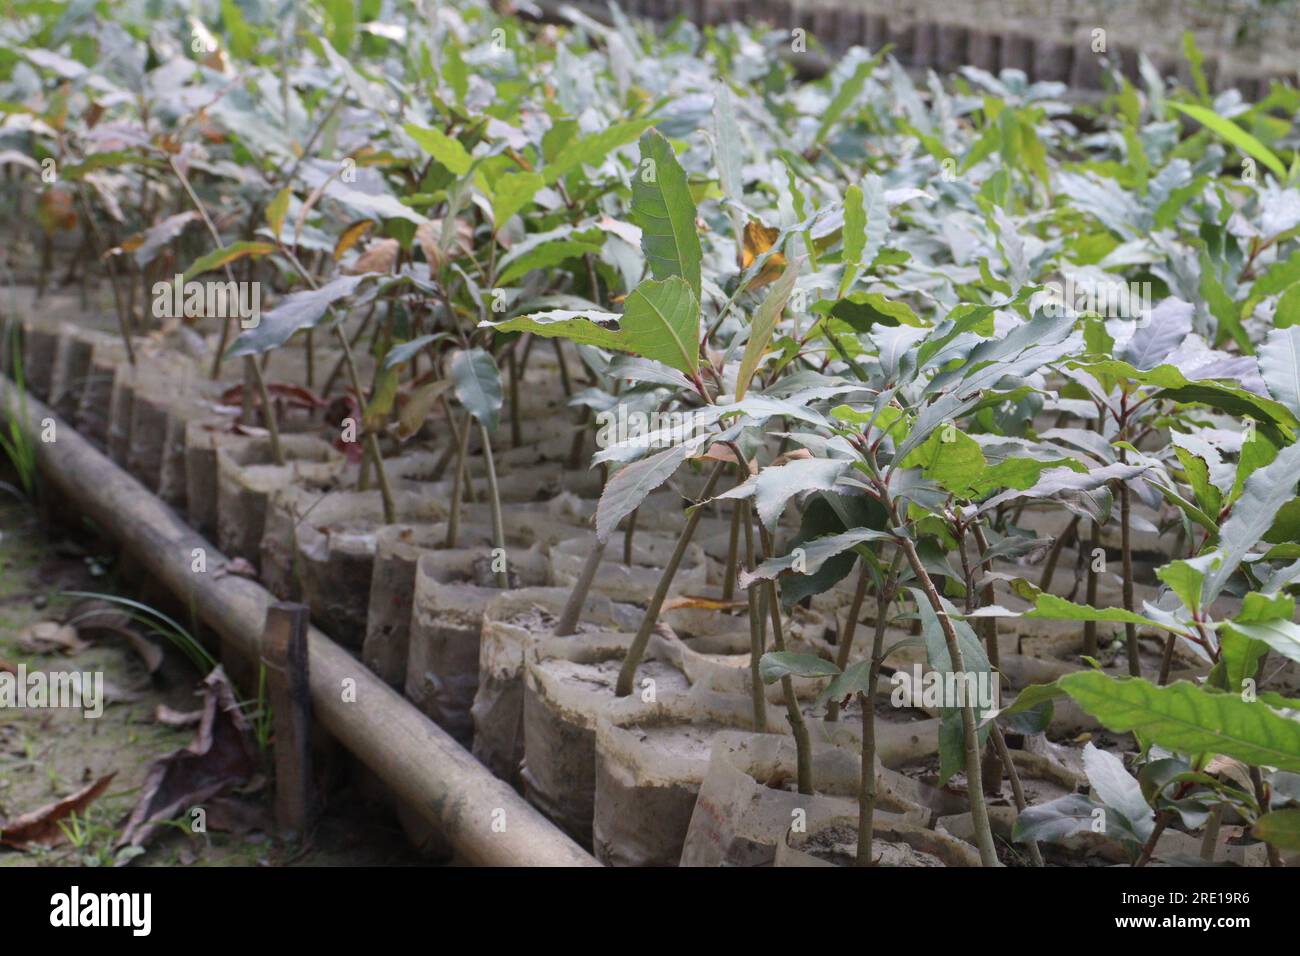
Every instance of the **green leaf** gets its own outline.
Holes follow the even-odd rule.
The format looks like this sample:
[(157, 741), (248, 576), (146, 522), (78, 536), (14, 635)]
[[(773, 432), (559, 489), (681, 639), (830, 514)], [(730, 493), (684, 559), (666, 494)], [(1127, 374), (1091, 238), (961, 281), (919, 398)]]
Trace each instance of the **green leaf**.
[(642, 247), (653, 276), (661, 281), (676, 276), (685, 280), (697, 303), (700, 299), (702, 250), (696, 227), (696, 208), (689, 189), (686, 176), (667, 139), (655, 129), (643, 133), (640, 140), (641, 162), (633, 177), (632, 218), (642, 230)]
[(840, 534), (813, 539), (801, 546), (802, 553), (794, 552), (778, 558), (770, 558), (762, 563), (751, 572), (741, 574), (739, 581), (740, 587), (748, 587), (756, 580), (773, 578), (782, 572), (794, 569), (797, 564), (803, 567), (801, 573), (810, 575), (816, 573), (825, 561), (852, 548), (870, 541), (893, 541), (893, 536), (885, 532), (866, 528), (857, 528)]
[(1300, 251), (1295, 251), (1286, 259), (1280, 259), (1271, 265), (1256, 279), (1251, 288), (1252, 298), (1269, 296), (1283, 292), (1300, 281)]
[(1070, 794), (1045, 803), (1028, 806), (1018, 815), (1012, 831), (1012, 840), (1017, 843), (1040, 842), (1058, 842), (1076, 834), (1092, 832), (1096, 805), (1089, 797), (1079, 794)]
[(854, 292), (840, 298), (830, 309), (831, 316), (844, 321), (859, 333), (865, 333), (877, 324), (895, 327), (901, 325), (923, 328), (925, 324), (907, 304), (890, 300), (881, 293)]
[(1281, 450), (1273, 462), (1256, 470), (1246, 479), (1241, 496), (1233, 506), (1231, 514), (1220, 526), (1221, 563), (1207, 576), (1204, 602), (1212, 603), (1245, 557), (1269, 530), (1280, 508), (1296, 496), (1297, 483), (1300, 479), (1300, 444), (1292, 444)]
[(1239, 634), (1241, 637), (1267, 645), (1280, 655), (1294, 661), (1300, 661), (1300, 626), (1289, 620), (1274, 619), (1249, 623), (1238, 621), (1225, 622), (1220, 626), (1225, 630)]
[(1100, 609), (1075, 603), (1046, 592), (1040, 592), (1036, 597), (1034, 609), (1026, 613), (1023, 617), (1062, 620), (1089, 621), (1111, 623), (1131, 623), (1137, 626), (1155, 628), (1176, 633), (1187, 633), (1183, 630), (1151, 619), (1122, 608), (1109, 607)]
[(844, 271), (839, 290), (839, 297), (843, 298), (848, 289), (856, 279), (867, 240), (866, 230), (867, 218), (863, 203), (862, 189), (854, 183), (848, 187), (845, 193), (842, 231), (844, 248), (843, 256), (844, 264)]
[(597, 540), (603, 542), (607, 540), (622, 519), (638, 507), (648, 494), (668, 480), (693, 451), (696, 443), (684, 442), (631, 463), (614, 473), (605, 486), (597, 506), (596, 520)]
[(1300, 808), (1286, 808), (1266, 813), (1257, 819), (1251, 828), (1254, 836), (1284, 850), (1300, 851)]
[(318, 289), (293, 293), (281, 299), (275, 308), (262, 316), (258, 325), (243, 332), (235, 341), (227, 354), (232, 357), (261, 353), (278, 347), (288, 341), (296, 331), (315, 326), (335, 302), (353, 293), (359, 285), (374, 275), (340, 276)]
[(743, 399), (751, 379), (769, 344), (776, 326), (784, 309), (798, 275), (798, 264), (787, 266), (780, 278), (772, 286), (764, 300), (755, 312), (750, 325), (750, 331), (737, 376), (736, 400)]
[(495, 362), (490, 354), (481, 348), (457, 351), (453, 356), (450, 365), (450, 376), (454, 383), (455, 394), (462, 407), (490, 432), (495, 430), (503, 401), (500, 375)]
[(535, 195), (544, 185), (543, 176), (534, 172), (517, 172), (504, 175), (494, 183), (492, 199), (494, 234), (502, 228), (513, 215), (531, 203)]
[(1174, 591), (1186, 607), (1194, 613), (1199, 612), (1203, 590), (1205, 566), (1203, 562), (1176, 560), (1156, 570), (1157, 577)]
[(979, 445), (976, 441), (956, 428), (946, 429), (934, 431), (927, 440), (909, 454), (903, 463), (903, 467), (920, 467), (924, 475), (948, 490), (957, 493), (964, 491), (986, 471), (987, 464)]
[(420, 127), (408, 122), (402, 127), (422, 149), (455, 176), (460, 177), (468, 174), (473, 162), (468, 152), (460, 141), (436, 129)]
[(1214, 692), (1182, 680), (1160, 688), (1139, 678), (1116, 679), (1097, 671), (1082, 671), (1062, 676), (1057, 683), (1086, 711), (1114, 732), (1132, 731), (1162, 747), (1185, 754), (1219, 753), (1249, 763), (1300, 772), (1300, 724), (1256, 703), (1246, 703), (1239, 695)]
[(1272, 397), (1300, 416), (1300, 325), (1287, 328), (1276, 328), (1270, 331), (1265, 341), (1258, 350), (1259, 369)]
[(842, 83), (823, 114), (821, 123), (814, 138), (815, 145), (823, 142), (830, 130), (854, 103), (862, 92), (867, 79), (875, 68), (877, 62), (874, 58), (859, 64), (854, 73)]
[(1255, 137), (1230, 120), (1220, 116), (1212, 110), (1201, 106), (1170, 101), (1168, 105), (1194, 119), (1236, 148), (1248, 154), (1263, 164), (1277, 176), (1280, 181), (1286, 181), (1288, 177), (1285, 167), (1277, 155)]
[(626, 299), (620, 326), (620, 349), (655, 360), (692, 375), (698, 373), (700, 332), (698, 298), (681, 278), (674, 276), (661, 281), (649, 280), (641, 283)]
[(555, 160), (542, 169), (545, 184), (549, 185), (583, 165), (599, 165), (615, 150), (636, 140), (655, 122), (652, 118), (643, 118), (613, 125), (597, 133), (585, 137), (575, 142), (568, 142)]
[(869, 694), (871, 690), (870, 681), (870, 659), (863, 659), (851, 665), (842, 673), (834, 677), (817, 698), (815, 706), (821, 707), (831, 700), (841, 700), (854, 693)]
[(787, 676), (792, 676), (812, 678), (839, 675), (839, 668), (832, 662), (811, 654), (790, 652), (767, 652), (760, 659), (760, 674), (765, 684), (772, 684)]
[(1253, 352), (1253, 346), (1242, 324), (1240, 312), (1237, 304), (1225, 289), (1207, 249), (1203, 243), (1198, 255), (1201, 272), (1198, 290), (1217, 322), (1214, 343), (1219, 346), (1230, 336), (1244, 354)]
[(545, 337), (565, 338), (578, 343), (631, 353), (655, 360), (692, 375), (697, 374), (699, 357), (697, 338), (699, 334), (698, 304), (684, 281), (676, 276), (663, 281), (649, 280), (643, 282), (626, 298), (624, 314), (559, 310), (516, 317), (499, 323), (483, 322), (479, 328), (493, 328), (502, 332), (528, 332)]
[(1102, 802), (1121, 816), (1139, 842), (1146, 842), (1155, 827), (1155, 812), (1147, 803), (1138, 780), (1127, 771), (1120, 757), (1098, 748), (1090, 742), (1084, 746), (1083, 760), (1088, 781)]
[(201, 257), (191, 264), (184, 274), (184, 280), (187, 281), (198, 275), (221, 268), (229, 263), (248, 256), (259, 257), (274, 252), (276, 247), (271, 243), (241, 240), (211, 252)]
[(1278, 301), (1274, 317), (1274, 323), (1277, 328), (1293, 328), (1300, 324), (1300, 281), (1288, 288)]

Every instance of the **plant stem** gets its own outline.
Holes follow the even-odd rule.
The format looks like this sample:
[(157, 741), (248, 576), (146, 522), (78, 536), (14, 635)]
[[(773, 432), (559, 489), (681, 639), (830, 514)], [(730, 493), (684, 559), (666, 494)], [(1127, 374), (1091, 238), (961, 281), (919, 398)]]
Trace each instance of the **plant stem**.
[(734, 598), (738, 561), (740, 521), (740, 507), (733, 507), (731, 518), (728, 553), (724, 570), (721, 597), (723, 602), (731, 602)]
[[(501, 555), (506, 554), (505, 535), (497, 479), (489, 435), (486, 427), (480, 422), (479, 427), (486, 471), (493, 532), (493, 547)], [(509, 589), (508, 571), (504, 568), (494, 571), (497, 588)]]
[(518, 359), (515, 344), (514, 342), (507, 348), (508, 370), (508, 384), (510, 409), (511, 446), (517, 448), (522, 444), (522, 433), (519, 402), (519, 379), (521, 375), (520, 363)]
[[(1259, 805), (1261, 813), (1266, 813), (1269, 809), (1269, 797), (1259, 767), (1251, 765), (1248, 770), (1256, 801)], [(1271, 843), (1266, 843), (1266, 852), (1270, 867), (1282, 867), (1283, 863), (1278, 848)]]
[[(1001, 728), (994, 719), (990, 724), (990, 732), (992, 740), (1012, 787), (1014, 801), (1018, 812), (1023, 812), (1027, 805), (1022, 784), (1008, 748)], [(1045, 866), (1036, 840), (1028, 843), (1028, 852), (1035, 867)]]
[(633, 510), (628, 517), (624, 534), (623, 547), (623, 554), (622, 561), (625, 566), (631, 566), (632, 562), (633, 548), (633, 542), (639, 508)]
[[(395, 520), (395, 509), (392, 492), (383, 463), (377, 435), (367, 427), (365, 437), (371, 459), (375, 467), (380, 488), (384, 519), (385, 524), (393, 524)], [(359, 402), (363, 400), (364, 394), (350, 344), (340, 322), (334, 326), (339, 341), (344, 351), (344, 359), (350, 382)]]
[(888, 607), (894, 596), (901, 554), (896, 551), (889, 575), (882, 589), (877, 594), (877, 609), (868, 679), (868, 693), (859, 695), (862, 710), (861, 717), (862, 742), (860, 756), (861, 760), (860, 775), (858, 836), (856, 862), (859, 867), (872, 865), (874, 810), (877, 797), (875, 719), (875, 699), (883, 656), (883, 643), (888, 621)]
[[(1100, 543), (1100, 529), (1098, 521), (1090, 520), (1090, 536), (1088, 544), (1086, 592), (1086, 603), (1090, 606), (1096, 606), (1099, 578), (1094, 566), (1094, 555)], [(1094, 658), (1098, 652), (1097, 626), (1095, 621), (1088, 621), (1084, 623), (1083, 646), (1083, 654)]]
[(876, 663), (874, 657), (871, 667), (870, 694), (858, 694), (861, 707), (861, 732), (862, 736), (859, 793), (858, 831), (856, 854), (856, 866), (863, 867), (872, 865), (874, 810), (877, 797), (877, 785), (874, 767), (876, 747), (874, 729), (874, 703)]
[[(766, 628), (763, 615), (762, 591), (752, 583), (746, 590), (751, 643), (750, 674), (751, 699), (755, 732), (767, 733), (766, 697), (761, 672), (761, 658), (766, 649)], [(752, 523), (750, 519), (750, 504), (748, 499), (741, 499), (736, 504), (736, 513), (744, 529), (745, 551), (745, 568), (751, 572), (756, 565)]]
[[(788, 717), (796, 746), (798, 791), (802, 794), (809, 794), (813, 792), (810, 736), (796, 695), (791, 676), (787, 674), (780, 679)], [(766, 585), (773, 632), (773, 644), (778, 653), (786, 650), (783, 634), (780, 603), (775, 580), (767, 579)], [(771, 535), (760, 523), (759, 528), (762, 559), (766, 560), (772, 555), (773, 545)]]
[[(858, 558), (859, 573), (851, 603), (838, 638), (836, 660), (837, 668), (842, 673), (847, 667), (856, 630), (864, 601), (870, 574), (869, 566), (864, 559)], [(838, 720), (840, 708), (838, 700), (831, 700), (828, 705), (825, 721), (834, 722)], [(884, 613), (877, 602), (877, 624)]]
[[(980, 555), (980, 566), (986, 577), (986, 582), (981, 591), (981, 600), (984, 606), (992, 606), (995, 602), (994, 586), (991, 575), (993, 571), (992, 559), (988, 555), (990, 549), (981, 525), (977, 519), (971, 526)], [(984, 618), (980, 626), (986, 646), (987, 656), (992, 667), (997, 668), (1000, 662), (1000, 653), (998, 645), (997, 618)]]
[(554, 635), (565, 636), (574, 634), (581, 615), (581, 611), (604, 554), (606, 543), (596, 539), (593, 546), (589, 551), (579, 576), (571, 590), (560, 618), (553, 631)]
[[(685, 525), (679, 535), (675, 549), (664, 569), (654, 593), (648, 605), (640, 627), (627, 653), (619, 673), (616, 688), (616, 696), (627, 697), (632, 693), (636, 669), (639, 665), (669, 589), (700, 520), (700, 509), (691, 509)], [(725, 466), (725, 462), (717, 462), (707, 480), (700, 499), (708, 499), (712, 494)]]
[(469, 439), (470, 420), (468, 414), (461, 430), (453, 473), (453, 483), (445, 543), (446, 548), (451, 549), (457, 547), (457, 540), (465, 474), (465, 459), (467, 454)]
[[(976, 721), (973, 704), (967, 699), (960, 709), (963, 728), (967, 790), (971, 808), (972, 820), (982, 865), (992, 867), (1001, 865), (996, 852), (981, 784), (981, 764)], [(948, 617), (933, 581), (920, 559), (910, 538), (900, 537), (899, 542), (940, 623), (946, 642), (952, 670), (958, 673), (964, 672), (964, 661), (955, 629)]]
[(1043, 591), (1049, 591), (1064, 546), (1075, 536), (1081, 519), (1079, 515), (1075, 515), (1065, 530), (1054, 541), (1045, 563), (1044, 568), (1039, 584), (1039, 589)]
[[(1123, 584), (1122, 589), (1124, 608), (1130, 612), (1134, 612), (1134, 594), (1130, 531), (1130, 494), (1127, 482), (1120, 480), (1119, 486), (1121, 513), (1121, 539)], [(1125, 622), (1125, 630), (1129, 672), (1132, 677), (1141, 677), (1141, 668), (1136, 625), (1130, 622)], [(1127, 458), (1125, 449), (1120, 451), (1120, 461), (1125, 462)]]

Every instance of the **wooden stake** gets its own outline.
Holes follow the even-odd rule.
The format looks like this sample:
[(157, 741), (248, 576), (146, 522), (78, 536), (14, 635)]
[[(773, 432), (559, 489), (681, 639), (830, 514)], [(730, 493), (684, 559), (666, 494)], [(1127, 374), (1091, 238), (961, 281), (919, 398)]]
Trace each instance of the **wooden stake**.
[(303, 837), (308, 831), (318, 806), (313, 783), (311, 752), (311, 705), (307, 646), (308, 608), (300, 604), (279, 601), (268, 608), (261, 650), (262, 661), (267, 670), (267, 704), (271, 709), (274, 734), (275, 783), (275, 807), (277, 824), (283, 836)]

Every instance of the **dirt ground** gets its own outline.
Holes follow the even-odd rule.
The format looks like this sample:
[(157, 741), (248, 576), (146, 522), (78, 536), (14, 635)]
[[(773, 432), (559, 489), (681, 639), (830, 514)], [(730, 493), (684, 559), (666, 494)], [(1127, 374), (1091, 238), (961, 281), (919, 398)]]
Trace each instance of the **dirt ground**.
[[(81, 710), (0, 707), (0, 824), (65, 798), (107, 773), (116, 774), (106, 791), (81, 815), (63, 820), (64, 837), (55, 847), (18, 850), (0, 845), (0, 866), (144, 865), (281, 866), (407, 864), (421, 863), (389, 810), (361, 793), (340, 753), (322, 819), (304, 842), (284, 842), (274, 837), (271, 787), (264, 776), (209, 808), (207, 832), (196, 833), (180, 821), (154, 838), (139, 857), (115, 848), (152, 762), (191, 743), (194, 727), (173, 728), (154, 719), (160, 705), (182, 712), (200, 709), (199, 673), (171, 648), (153, 674), (127, 640), (100, 636), (69, 654), (35, 652), (21, 639), (32, 624), (61, 620), (75, 600), (67, 591), (136, 594), (122, 583), (127, 573), (111, 548), (83, 527), (55, 528), (38, 520), (33, 508), (0, 485), (0, 667), (103, 673), (105, 706), (99, 719), (86, 719)], [(0, 483), (14, 479), (0, 464)]]

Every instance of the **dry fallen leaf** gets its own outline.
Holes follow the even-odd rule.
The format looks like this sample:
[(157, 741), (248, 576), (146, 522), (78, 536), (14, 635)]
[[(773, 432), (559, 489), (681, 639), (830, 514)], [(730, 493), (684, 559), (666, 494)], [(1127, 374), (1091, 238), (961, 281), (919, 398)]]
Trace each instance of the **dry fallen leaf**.
[(204, 681), (204, 704), (201, 718), (194, 740), (187, 746), (155, 761), (150, 767), (141, 790), (141, 796), (118, 842), (118, 846), (142, 846), (152, 838), (163, 824), (189, 808), (203, 804), (212, 797), (252, 777), (260, 768), (260, 760), (232, 688), (221, 667), (216, 667)]
[(102, 794), (116, 774), (110, 772), (72, 795), (6, 822), (0, 822), (0, 844), (22, 849), (31, 846), (50, 847), (62, 842), (66, 837), (58, 822), (74, 813), (80, 813)]
[(19, 648), (28, 653), (46, 654), (60, 652), (71, 655), (81, 652), (90, 646), (87, 642), (80, 640), (75, 627), (52, 621), (43, 621), (29, 625), (19, 633), (17, 641)]
[(396, 262), (400, 246), (397, 240), (385, 238), (377, 240), (371, 243), (362, 254), (355, 259), (347, 271), (353, 274), (360, 274), (372, 272), (379, 273), (386, 273), (391, 272)]

